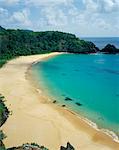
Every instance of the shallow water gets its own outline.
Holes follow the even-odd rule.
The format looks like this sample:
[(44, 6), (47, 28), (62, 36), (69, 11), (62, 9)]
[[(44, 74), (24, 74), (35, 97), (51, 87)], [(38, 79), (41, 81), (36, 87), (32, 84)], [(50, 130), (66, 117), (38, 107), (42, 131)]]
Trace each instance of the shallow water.
[[(67, 105), (71, 109), (96, 123), (99, 128), (105, 128), (113, 131), (119, 135), (119, 55), (84, 55), (66, 54), (62, 54), (64, 55), (59, 55), (55, 57), (50, 58), (39, 63), (34, 65), (33, 68), (37, 73), (39, 77), (38, 81), (41, 86), (42, 83), (42, 90), (49, 95), (52, 99), (57, 101), (60, 105), (63, 104)], [(65, 101), (66, 96), (72, 99)], [(75, 103), (80, 103), (80, 106)]]

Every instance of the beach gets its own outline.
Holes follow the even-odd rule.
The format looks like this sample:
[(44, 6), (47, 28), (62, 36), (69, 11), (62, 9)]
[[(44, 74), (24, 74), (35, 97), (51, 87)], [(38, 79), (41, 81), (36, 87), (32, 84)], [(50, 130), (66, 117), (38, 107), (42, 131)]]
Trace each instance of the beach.
[(74, 146), (76, 150), (119, 150), (119, 143), (115, 142), (112, 138), (102, 132), (95, 129), (88, 124), (82, 119), (72, 112), (65, 108), (63, 108), (52, 103), (42, 92), (36, 85), (34, 82), (30, 72), (30, 69), (33, 64), (44, 59), (58, 55), (62, 53), (57, 53), (44, 54), (40, 55), (22, 56), (15, 59), (9, 61), (4, 67), (0, 69), (0, 93), (5, 96), (6, 100), (5, 103), (11, 112), (11, 114), (4, 125), (1, 128), (8, 137), (3, 141), (7, 148), (10, 147), (22, 145), (24, 143), (30, 143), (34, 142), (40, 145), (44, 145), (44, 146), (49, 148), (49, 150), (58, 150), (61, 145), (65, 145), (68, 141)]

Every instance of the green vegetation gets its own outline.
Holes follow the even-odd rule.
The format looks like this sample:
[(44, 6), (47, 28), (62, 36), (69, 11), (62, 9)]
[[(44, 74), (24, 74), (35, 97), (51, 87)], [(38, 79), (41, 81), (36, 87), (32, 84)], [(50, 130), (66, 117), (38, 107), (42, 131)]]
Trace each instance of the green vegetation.
[(5, 134), (1, 131), (0, 132), (0, 150), (5, 150), (5, 147), (2, 141), (5, 137), (6, 138)]
[(4, 103), (4, 98), (1, 94), (0, 96), (0, 126), (2, 126), (8, 117), (9, 113), (8, 109), (7, 108)]
[[(1, 94), (0, 96), (0, 128), (2, 126), (8, 117), (9, 113), (9, 112), (7, 108), (4, 103), (4, 98)], [(0, 150), (5, 150), (5, 147), (2, 141), (5, 137), (6, 138), (5, 134), (0, 130)]]
[(34, 143), (28, 144), (30, 143), (25, 143), (27, 144), (24, 144), (21, 146), (9, 148), (6, 150), (49, 150), (43, 146), (39, 146), (38, 144)]
[(0, 28), (0, 66), (4, 65), (6, 61), (12, 58), (23, 55), (29, 55), (45, 53), (52, 52), (56, 52), (54, 51), (61, 52), (82, 53), (93, 53), (97, 51), (97, 49), (95, 45), (91, 42), (87, 42), (83, 40), (81, 40), (74, 35), (72, 34), (55, 31), (37, 32), (35, 32), (27, 30), (15, 30), (7, 29), (7, 30), (1, 27)]
[(54, 51), (61, 52), (80, 53), (86, 54), (89, 53), (94, 53), (98, 51), (101, 52), (110, 54), (113, 53), (119, 53), (119, 49), (116, 48), (112, 45), (108, 44), (104, 49), (100, 50), (91, 42), (85, 41), (78, 38), (73, 34), (55, 31), (38, 32), (34, 32), (29, 30), (22, 30), (16, 29), (18, 30), (9, 29), (5, 29), (0, 26), (0, 67), (1, 67), (10, 59), (14, 58), (18, 56), (39, 54), (51, 52), (56, 52)]
[[(39, 146), (38, 144), (34, 143), (28, 144), (30, 143), (25, 143), (27, 144), (24, 144), (21, 146), (9, 148), (6, 150), (50, 150), (48, 149), (43, 146)], [(67, 146), (66, 147), (62, 146), (61, 145), (60, 150), (75, 150), (73, 146), (68, 142), (67, 141)]]

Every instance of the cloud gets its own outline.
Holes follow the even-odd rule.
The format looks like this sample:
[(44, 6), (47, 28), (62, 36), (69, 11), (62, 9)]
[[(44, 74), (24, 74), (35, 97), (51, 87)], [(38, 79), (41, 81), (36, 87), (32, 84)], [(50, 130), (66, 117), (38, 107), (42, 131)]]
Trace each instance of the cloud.
[(22, 11), (18, 11), (14, 12), (10, 18), (10, 22), (17, 24), (19, 24), (23, 26), (27, 26), (25, 27), (30, 26), (31, 26), (32, 23), (31, 22), (29, 18), (29, 15), (30, 13), (28, 9), (23, 9)]
[[(42, 4), (40, 2), (39, 5), (40, 6), (42, 5), (44, 7), (40, 7), (41, 13), (40, 14), (41, 18), (40, 20), (39, 27), (42, 27), (42, 29), (53, 30), (51, 29), (58, 30), (62, 30), (68, 32), (72, 32), (78, 34), (78, 33), (84, 36), (90, 35), (95, 36), (95, 34), (98, 35), (105, 34), (105, 36), (113, 34), (115, 34), (115, 29), (117, 29), (117, 24), (119, 25), (116, 18), (118, 15), (119, 10), (117, 9), (118, 5), (118, 0), (112, 1), (114, 0), (82, 0), (83, 4), (83, 9), (79, 8), (74, 2), (75, 1), (69, 1), (69, 6), (68, 4), (60, 6), (64, 1), (62, 0), (59, 3), (59, 0), (57, 2), (50, 5), (50, 3), (48, 2), (54, 2), (54, 0), (47, 0), (48, 3), (45, 2), (47, 1), (43, 1)], [(115, 15), (111, 15), (114, 13), (115, 13)], [(115, 20), (115, 22), (112, 21)]]
[(99, 18), (95, 19), (95, 21), (93, 25), (98, 27), (102, 29), (100, 30), (109, 30), (111, 26), (110, 27), (110, 23), (101, 18), (97, 17)]
[(3, 16), (4, 17), (8, 15), (8, 10), (1, 7), (0, 8), (0, 16)]
[[(102, 11), (107, 12), (109, 12), (118, 11), (119, 7), (119, 1), (115, 0), (103, 0), (100, 2), (101, 4)], [(100, 8), (100, 10), (101, 10), (101, 9)]]
[(119, 7), (119, 0), (83, 0), (83, 4), (84, 4), (86, 9), (92, 11), (102, 13), (106, 12), (105, 13), (109, 12), (108, 13), (110, 12), (117, 11), (118, 11)]
[(119, 0), (65, 0), (0, 0), (0, 24), (10, 28), (28, 28), (38, 30), (60, 30), (62, 31), (75, 33), (80, 35), (80, 34), (85, 36), (96, 35), (105, 35), (109, 34), (114, 36), (116, 32), (119, 36), (119, 32), (117, 31), (119, 24), (118, 18), (119, 14)]
[(83, 3), (86, 9), (87, 10), (92, 12), (96, 12), (97, 11), (99, 6), (98, 7), (98, 3), (93, 0), (83, 0)]
[(32, 27), (32, 23), (29, 18), (30, 14), (30, 13), (29, 9), (24, 9), (19, 11), (15, 11), (10, 13), (8, 10), (1, 7), (0, 8), (0, 25), (2, 26), (15, 28), (13, 27), (17, 28), (15, 27), (20, 28), (27, 28)]
[(28, 0), (24, 1), (27, 2), (25, 3), (29, 5), (30, 3), (30, 5), (41, 6), (54, 6), (63, 4), (64, 5), (68, 5), (72, 3), (73, 3), (74, 0)]
[(54, 28), (56, 30), (60, 29), (59, 30), (63, 29), (63, 27), (67, 25), (68, 19), (68, 15), (66, 11), (66, 10), (70, 9), (68, 8), (73, 6), (73, 4), (74, 0), (26, 0), (27, 7), (28, 6), (34, 7), (33, 6), (40, 9), (38, 14), (36, 15), (39, 15), (39, 20), (41, 20), (36, 23), (38, 27), (44, 27), (44, 26), (48, 28), (46, 29), (50, 29), (50, 30)]
[(67, 24), (67, 17), (65, 13), (60, 9), (55, 8), (51, 7), (49, 8), (44, 8), (42, 11), (43, 16), (44, 14), (44, 22), (49, 26), (63, 26)]
[(9, 14), (7, 9), (5, 9), (1, 7), (0, 8), (0, 25), (4, 25), (7, 24), (7, 20), (9, 15), (7, 14)]
[(14, 5), (19, 3), (21, 1), (19, 0), (1, 0), (0, 3), (4, 4), (5, 5)]

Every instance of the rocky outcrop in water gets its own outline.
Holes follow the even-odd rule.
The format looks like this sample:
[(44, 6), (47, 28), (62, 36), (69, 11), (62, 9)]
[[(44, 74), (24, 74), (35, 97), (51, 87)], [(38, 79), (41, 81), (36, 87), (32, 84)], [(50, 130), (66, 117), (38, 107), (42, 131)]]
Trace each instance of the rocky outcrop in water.
[(79, 106), (82, 106), (82, 104), (78, 102), (74, 103)]
[(71, 101), (73, 100), (69, 97), (67, 97), (66, 96), (65, 101)]
[(108, 44), (100, 51), (107, 54), (114, 54), (119, 53), (119, 49), (117, 49), (114, 45)]

